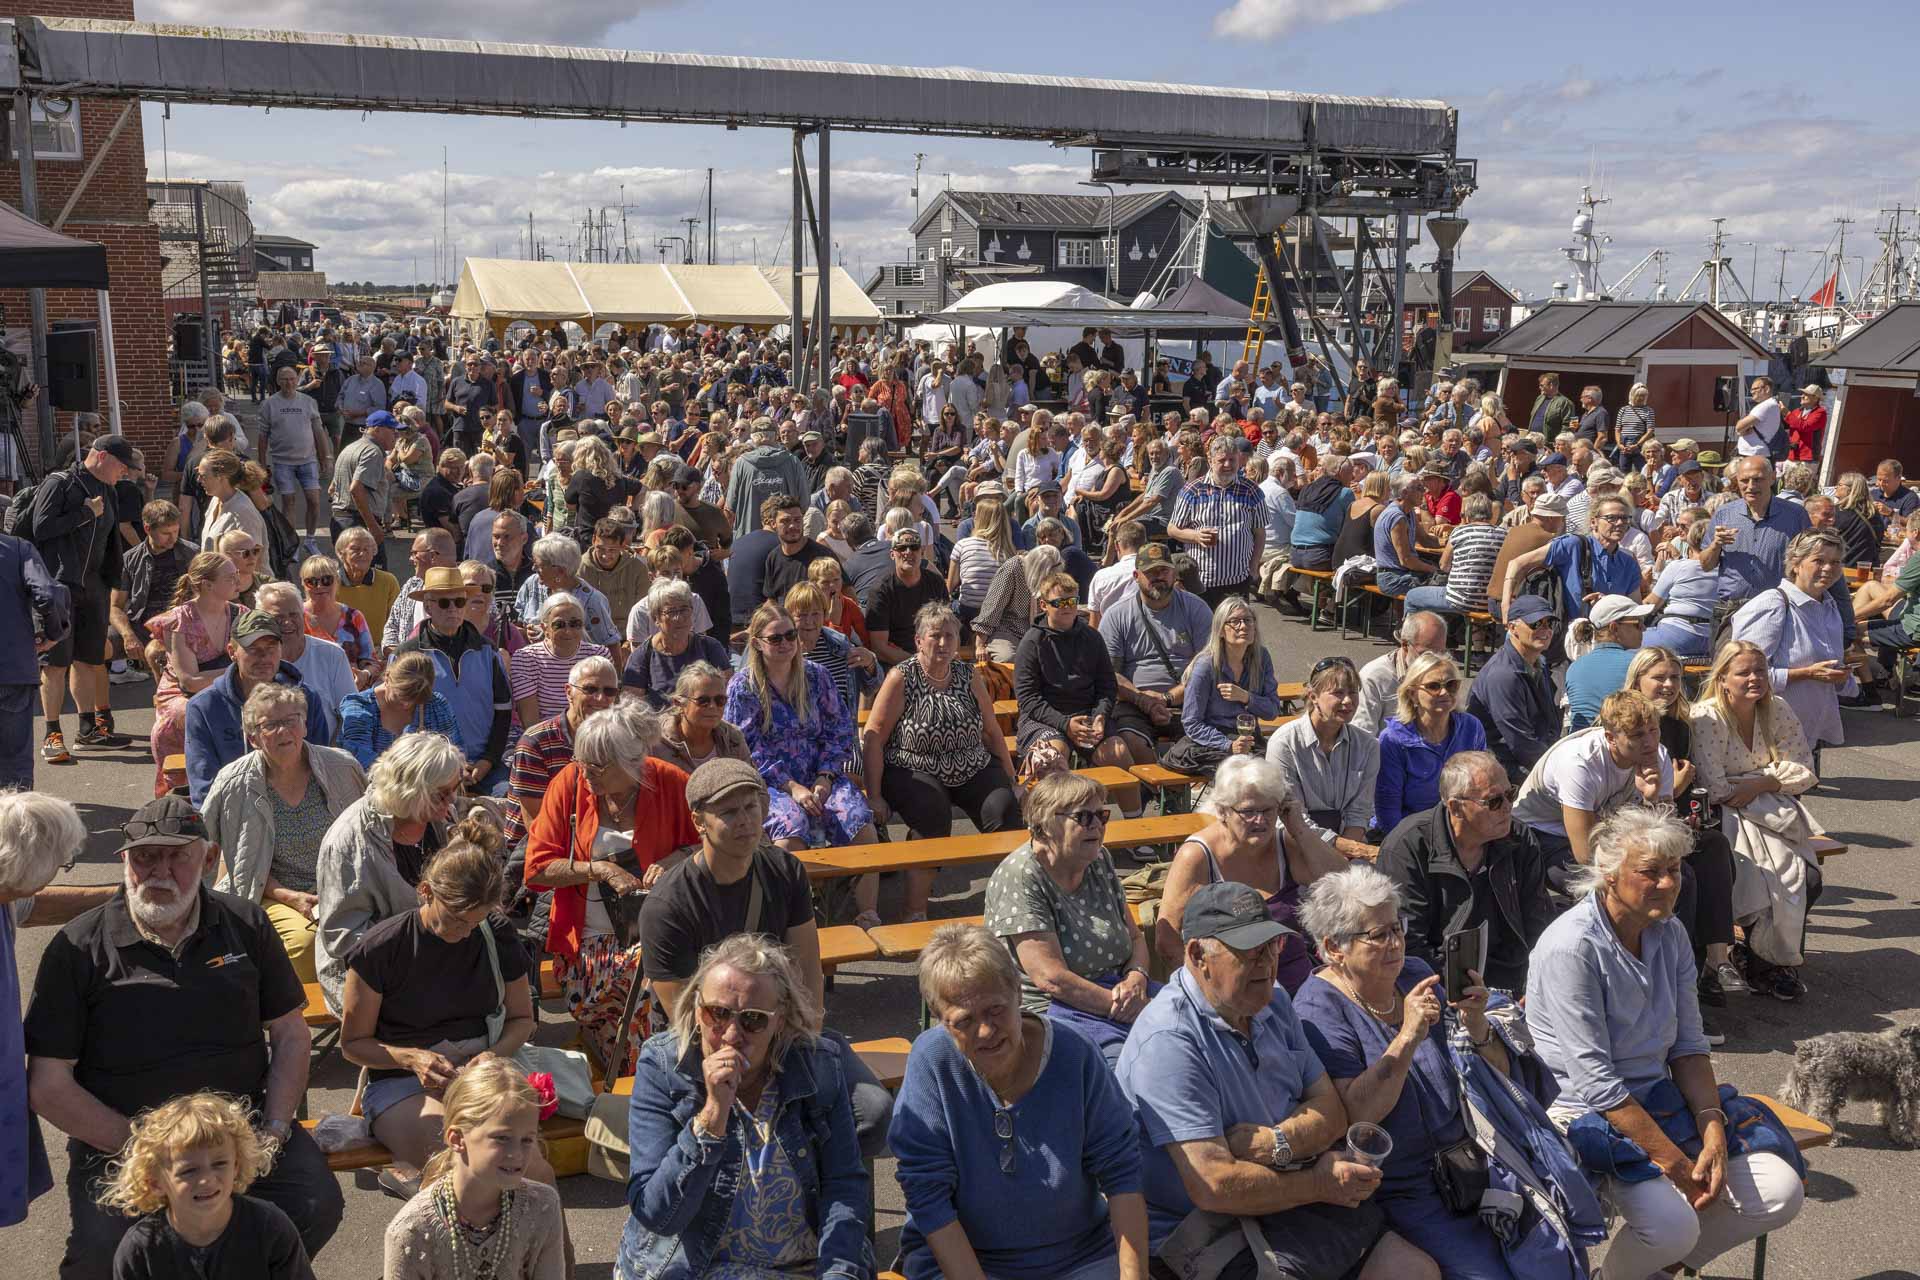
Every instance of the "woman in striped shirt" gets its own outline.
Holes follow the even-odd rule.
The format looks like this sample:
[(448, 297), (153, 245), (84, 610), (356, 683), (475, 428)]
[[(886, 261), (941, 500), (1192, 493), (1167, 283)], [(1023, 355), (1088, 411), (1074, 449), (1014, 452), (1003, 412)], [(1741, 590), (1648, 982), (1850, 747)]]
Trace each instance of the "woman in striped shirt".
[(524, 730), (567, 709), (567, 679), (575, 663), (586, 657), (607, 655), (607, 648), (585, 640), (585, 611), (577, 596), (563, 590), (548, 595), (540, 610), (542, 637), (513, 655), (509, 675), (510, 690), (517, 725)]
[(1015, 554), (1015, 549), (1003, 499), (984, 498), (975, 507), (973, 531), (954, 545), (949, 564), (946, 586), (956, 602), (956, 613), (964, 628), (977, 616), (999, 567)]

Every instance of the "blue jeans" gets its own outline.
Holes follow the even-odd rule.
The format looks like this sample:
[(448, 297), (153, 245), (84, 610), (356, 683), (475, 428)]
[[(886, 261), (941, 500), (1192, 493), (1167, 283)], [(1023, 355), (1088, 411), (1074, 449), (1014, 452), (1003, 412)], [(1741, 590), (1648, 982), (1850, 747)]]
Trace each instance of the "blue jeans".
[(1709, 647), (1709, 636), (1691, 627), (1675, 622), (1663, 622), (1644, 632), (1642, 647), (1665, 647), (1681, 658), (1706, 657)]
[(0, 685), (0, 789), (33, 790), (35, 761), (33, 736), (39, 705), (37, 684)]
[(1375, 584), (1385, 594), (1397, 597), (1404, 596), (1422, 584), (1422, 577), (1403, 570), (1382, 566), (1376, 569)]
[(1465, 612), (1448, 602), (1445, 586), (1428, 585), (1415, 587), (1406, 593), (1404, 604), (1408, 611), (1429, 611), (1458, 614)]

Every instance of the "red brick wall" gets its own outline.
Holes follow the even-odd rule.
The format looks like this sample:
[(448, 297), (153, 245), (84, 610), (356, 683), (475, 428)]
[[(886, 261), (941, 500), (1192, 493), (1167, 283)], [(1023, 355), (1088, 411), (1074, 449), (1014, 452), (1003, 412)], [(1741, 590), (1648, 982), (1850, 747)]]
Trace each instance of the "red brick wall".
[[(177, 416), (171, 400), (167, 358), (168, 330), (160, 293), (160, 249), (157, 233), (147, 216), (143, 132), (138, 107), (62, 228), (65, 233), (107, 246), (123, 429), (148, 455), (150, 467), (157, 464), (159, 452), (174, 435)], [(39, 219), (50, 226), (72, 195), (84, 171), (125, 107), (124, 99), (86, 99), (79, 104), (82, 160), (40, 161), (36, 167)], [(129, 20), (135, 18), (133, 0), (0, 0), (0, 16), (46, 15)], [(47, 295), (47, 320), (96, 320), (96, 297), (90, 290), (52, 290)], [(29, 313), (27, 292), (0, 290), (7, 321), (16, 334), (27, 325)], [(0, 153), (0, 198), (17, 207), (20, 202), (19, 169), (8, 154)], [(27, 435), (31, 447), (37, 439), (37, 409), (28, 406)], [(99, 398), (103, 419), (108, 413), (103, 358)], [(56, 413), (56, 432), (72, 428), (69, 415)]]

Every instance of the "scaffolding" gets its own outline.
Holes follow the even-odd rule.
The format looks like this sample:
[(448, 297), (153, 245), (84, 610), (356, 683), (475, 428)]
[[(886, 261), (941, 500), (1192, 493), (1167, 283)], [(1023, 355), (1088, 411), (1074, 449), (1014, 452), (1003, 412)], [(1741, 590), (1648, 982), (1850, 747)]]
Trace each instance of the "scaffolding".
[(233, 181), (174, 180), (148, 183), (149, 218), (157, 226), (162, 249), (162, 295), (170, 312), (179, 313), (175, 304), (182, 299), (196, 300), (200, 323), (200, 359), (182, 359), (176, 349), (170, 360), (175, 389), (188, 396), (221, 383), (220, 337), (254, 301), (257, 280), (254, 261), (254, 231), (244, 185)]

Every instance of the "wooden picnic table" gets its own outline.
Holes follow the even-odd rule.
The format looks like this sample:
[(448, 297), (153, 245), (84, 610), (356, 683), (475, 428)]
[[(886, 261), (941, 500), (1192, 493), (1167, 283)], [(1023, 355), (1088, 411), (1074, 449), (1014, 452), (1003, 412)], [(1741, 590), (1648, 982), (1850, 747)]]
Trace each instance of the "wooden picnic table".
[[(818, 880), (880, 872), (995, 863), (1031, 838), (1024, 829), (985, 834), (808, 850), (797, 855), (812, 879)], [(1180, 814), (1113, 821), (1107, 828), (1106, 843), (1116, 846), (1171, 843), (1195, 833), (1213, 819), (1205, 815)]]

